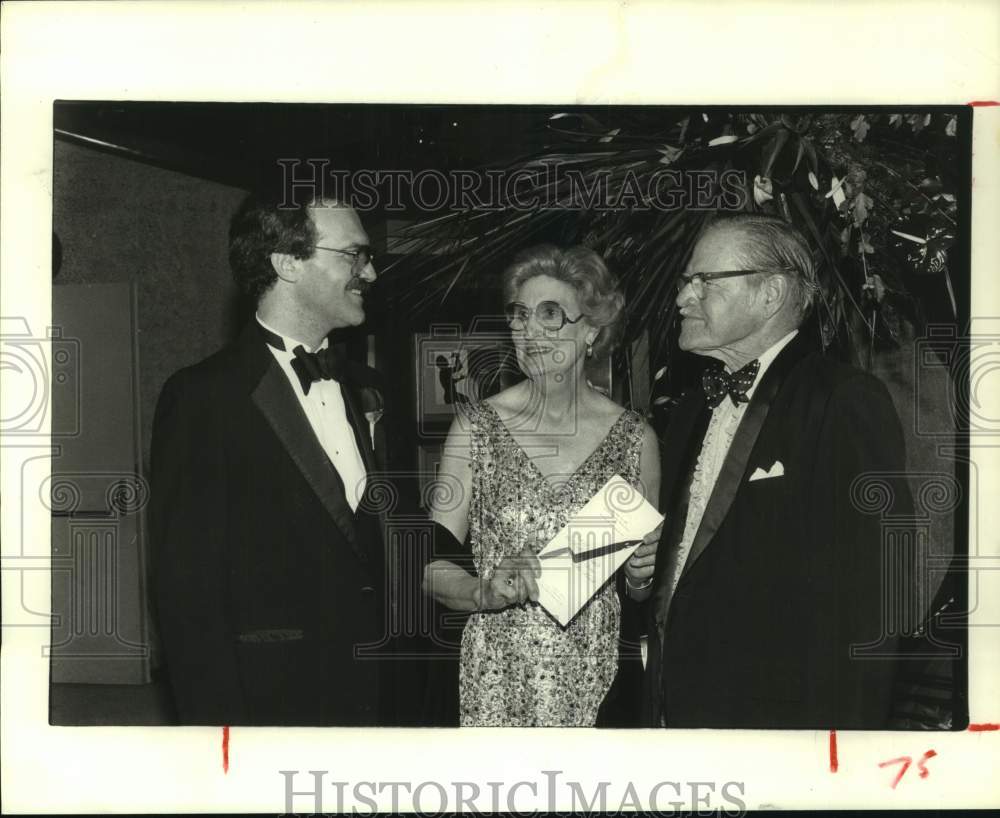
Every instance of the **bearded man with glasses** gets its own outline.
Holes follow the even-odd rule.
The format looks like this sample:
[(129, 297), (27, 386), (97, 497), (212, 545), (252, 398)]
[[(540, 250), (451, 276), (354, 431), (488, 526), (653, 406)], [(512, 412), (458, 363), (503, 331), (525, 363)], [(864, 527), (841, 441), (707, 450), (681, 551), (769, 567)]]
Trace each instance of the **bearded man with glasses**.
[(334, 202), (317, 201), (298, 208), (251, 196), (236, 213), (230, 228), (230, 262), (237, 283), (257, 311), (234, 344), (171, 377), (162, 390), (153, 428), (151, 501), (155, 595), (168, 674), (180, 722), (203, 725), (379, 725), (381, 661), (355, 657), (356, 647), (380, 642), (384, 634), (384, 562), (380, 521), (368, 496), (369, 476), (376, 468), (373, 442), (353, 374), (362, 367), (335, 358), (326, 337), (335, 329), (363, 324), (365, 295), (376, 277), (368, 238), (355, 210)]
[(804, 326), (819, 292), (809, 247), (796, 229), (777, 218), (752, 213), (717, 217), (695, 245), (675, 299), (681, 315), (680, 348), (711, 360), (700, 387), (684, 397), (675, 409), (663, 443), (661, 508), (666, 514), (648, 606), (648, 654), (643, 697), (644, 722), (649, 726), (736, 728), (882, 729), (889, 719), (896, 661), (892, 656), (895, 640), (884, 621), (883, 540), (879, 515), (865, 512), (852, 493), (859, 480), (872, 475), (892, 481), (895, 513), (908, 509), (902, 428), (887, 389), (875, 376), (823, 356), (817, 328)]

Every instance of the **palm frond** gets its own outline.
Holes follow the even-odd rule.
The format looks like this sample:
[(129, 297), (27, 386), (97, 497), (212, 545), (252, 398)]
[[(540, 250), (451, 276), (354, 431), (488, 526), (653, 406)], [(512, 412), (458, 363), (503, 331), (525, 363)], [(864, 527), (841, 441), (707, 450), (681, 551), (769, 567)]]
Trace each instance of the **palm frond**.
[[(627, 298), (626, 344), (648, 331), (652, 359), (663, 363), (671, 356), (671, 335), (676, 315), (676, 283), (710, 212), (687, 209), (665, 211), (652, 208), (647, 186), (663, 171), (728, 170), (743, 173), (747, 209), (779, 212), (802, 229), (821, 260), (826, 286), (816, 302), (824, 343), (840, 338), (860, 359), (860, 350), (870, 349), (877, 327), (863, 289), (865, 279), (851, 261), (858, 249), (844, 261), (844, 243), (876, 242), (880, 274), (905, 300), (907, 279), (913, 271), (882, 250), (899, 215), (900, 199), (914, 200), (945, 227), (955, 227), (954, 207), (928, 195), (918, 182), (932, 157), (948, 156), (948, 141), (930, 146), (893, 129), (888, 115), (865, 115), (872, 128), (868, 144), (856, 138), (849, 113), (792, 115), (768, 112), (744, 114), (703, 114), (696, 109), (637, 116), (614, 108), (600, 114), (577, 111), (554, 114), (537, 129), (546, 144), (493, 169), (522, 176), (517, 192), (520, 202), (500, 200), (494, 209), (467, 209), (433, 217), (408, 227), (393, 238), (406, 253), (407, 285), (417, 310), (433, 310), (455, 295), (463, 281), (496, 286), (482, 278), (531, 243), (556, 236), (570, 243), (585, 243), (604, 255), (619, 277)], [(860, 230), (852, 230), (852, 212), (829, 202), (835, 176), (854, 198), (865, 190), (865, 174), (857, 168), (870, 170), (866, 195), (877, 215)], [(587, 195), (607, 196), (611, 202), (624, 195), (631, 206), (608, 210), (588, 205)], [(768, 177), (775, 187), (772, 201), (755, 201), (753, 178)], [(940, 272), (956, 313), (954, 288), (946, 264)], [(636, 183), (645, 193), (636, 207), (630, 196)], [(559, 167), (561, 174), (546, 173), (546, 168)]]

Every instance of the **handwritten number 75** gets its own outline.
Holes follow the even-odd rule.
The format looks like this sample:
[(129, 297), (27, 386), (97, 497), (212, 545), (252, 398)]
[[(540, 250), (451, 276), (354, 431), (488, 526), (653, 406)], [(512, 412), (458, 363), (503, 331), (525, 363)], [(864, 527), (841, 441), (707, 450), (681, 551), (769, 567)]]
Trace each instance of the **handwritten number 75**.
[[(901, 764), (899, 771), (892, 782), (891, 786), (894, 790), (899, 782), (912, 764), (912, 757), (908, 756), (904, 756), (882, 762), (878, 765), (881, 768), (895, 764)], [(930, 774), (925, 765), (927, 761), (938, 754), (933, 750), (927, 750), (917, 762), (917, 767), (920, 778), (925, 778)]]

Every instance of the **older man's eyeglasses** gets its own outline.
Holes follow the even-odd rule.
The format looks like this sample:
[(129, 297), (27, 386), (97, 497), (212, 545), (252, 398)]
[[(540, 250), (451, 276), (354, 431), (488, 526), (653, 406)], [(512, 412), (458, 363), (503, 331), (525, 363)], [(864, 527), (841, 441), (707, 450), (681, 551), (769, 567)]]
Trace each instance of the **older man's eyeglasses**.
[(677, 286), (678, 293), (690, 285), (695, 296), (700, 300), (705, 299), (707, 292), (705, 284), (713, 280), (736, 277), (741, 277), (761, 273), (768, 274), (775, 271), (751, 269), (744, 270), (709, 272), (698, 272), (681, 274), (678, 279)]
[(525, 305), (518, 302), (512, 302), (505, 306), (505, 316), (510, 329), (517, 332), (522, 332), (526, 330), (528, 322), (533, 314), (542, 329), (553, 332), (561, 330), (566, 324), (575, 324), (583, 318), (583, 314), (574, 319), (570, 319), (561, 305), (553, 301), (542, 301), (532, 310)]
[(356, 274), (363, 270), (366, 266), (374, 261), (375, 254), (371, 247), (364, 246), (360, 247), (355, 250), (349, 250), (327, 247), (319, 245), (313, 245), (313, 249), (323, 250), (336, 253), (350, 257), (352, 259), (351, 266), (352, 273)]

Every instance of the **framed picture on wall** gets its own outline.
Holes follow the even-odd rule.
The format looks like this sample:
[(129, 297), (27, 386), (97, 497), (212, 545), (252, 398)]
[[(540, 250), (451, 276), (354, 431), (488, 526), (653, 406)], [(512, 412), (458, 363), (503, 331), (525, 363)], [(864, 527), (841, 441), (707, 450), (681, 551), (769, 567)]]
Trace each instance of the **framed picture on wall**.
[(506, 333), (471, 333), (461, 334), (456, 331), (444, 333), (416, 334), (415, 339), (416, 392), (418, 421), (422, 434), (435, 434), (448, 425), (461, 404), (480, 401), (503, 390), (523, 379), (523, 374), (517, 364), (513, 348)]
[[(416, 390), (418, 420), (422, 434), (439, 434), (447, 428), (460, 404), (483, 400), (522, 380), (525, 376), (519, 367), (508, 333), (460, 333), (456, 331), (417, 334), (415, 338)], [(613, 396), (612, 363), (610, 356), (586, 362), (585, 376), (589, 384), (609, 397)]]

